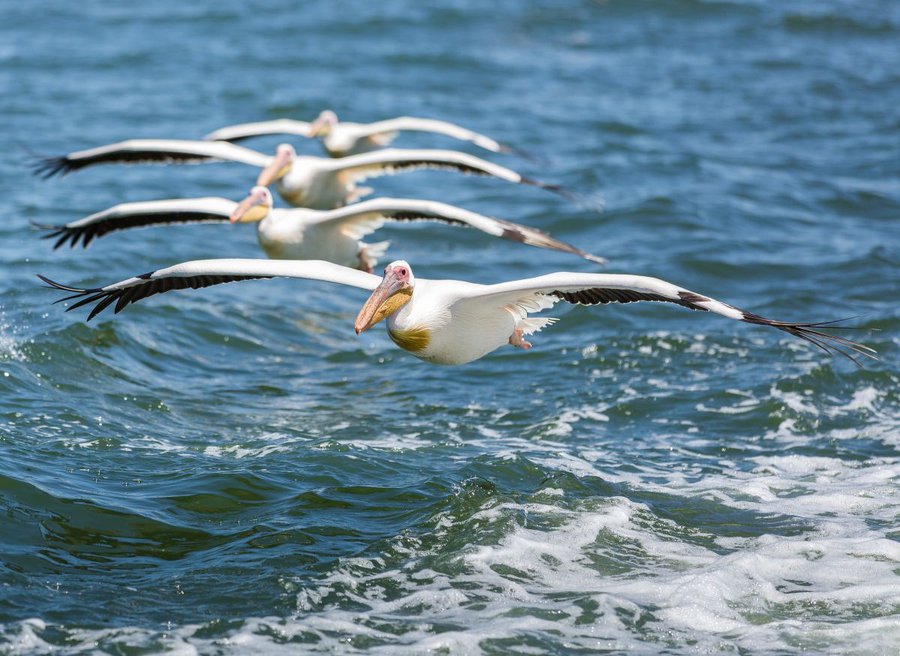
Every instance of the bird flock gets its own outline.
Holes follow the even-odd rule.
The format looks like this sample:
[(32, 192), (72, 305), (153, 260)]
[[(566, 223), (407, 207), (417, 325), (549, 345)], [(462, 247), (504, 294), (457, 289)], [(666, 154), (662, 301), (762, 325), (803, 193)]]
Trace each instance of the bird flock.
[[(131, 229), (191, 223), (255, 223), (259, 244), (270, 259), (214, 259), (190, 261), (144, 273), (101, 287), (81, 289), (38, 276), (51, 287), (69, 293), (55, 302), (70, 302), (66, 311), (89, 305), (88, 321), (111, 306), (117, 312), (149, 296), (181, 289), (197, 289), (224, 283), (279, 277), (329, 282), (370, 291), (353, 324), (357, 335), (384, 320), (390, 340), (419, 359), (437, 364), (465, 364), (506, 345), (529, 350), (529, 336), (556, 322), (554, 318), (529, 316), (561, 302), (584, 305), (649, 301), (668, 303), (786, 332), (830, 353), (840, 354), (860, 365), (861, 357), (876, 358), (875, 350), (834, 333), (838, 322), (793, 322), (772, 320), (653, 277), (620, 274), (559, 272), (490, 285), (454, 280), (435, 280), (416, 277), (409, 263), (401, 259), (388, 263), (380, 277), (372, 273), (389, 242), (367, 243), (361, 240), (388, 223), (433, 222), (455, 227), (469, 227), (491, 236), (539, 248), (568, 253), (601, 266), (606, 260), (537, 229), (433, 200), (384, 198), (359, 200), (372, 191), (357, 184), (366, 179), (420, 169), (442, 169), (541, 188), (571, 200), (574, 195), (564, 187), (537, 180), (468, 153), (454, 150), (386, 148), (400, 131), (431, 132), (462, 141), (487, 151), (527, 157), (522, 151), (452, 123), (430, 119), (401, 117), (367, 124), (344, 122), (328, 109), (311, 122), (283, 119), (223, 127), (200, 140), (135, 139), (36, 161), (35, 173), (48, 178), (101, 164), (236, 162), (260, 169), (254, 185), (241, 201), (217, 197), (126, 202), (61, 225), (35, 224), (57, 248), (65, 245), (86, 247), (97, 238)], [(300, 156), (290, 143), (282, 143), (271, 156), (232, 142), (275, 134), (319, 139), (329, 157)], [(275, 208), (271, 185), (291, 208)]]

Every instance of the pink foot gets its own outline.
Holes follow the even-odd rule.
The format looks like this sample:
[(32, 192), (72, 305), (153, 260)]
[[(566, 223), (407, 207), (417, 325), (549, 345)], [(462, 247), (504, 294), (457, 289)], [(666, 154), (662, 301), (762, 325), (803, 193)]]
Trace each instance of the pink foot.
[(522, 329), (515, 329), (514, 333), (510, 336), (509, 340), (509, 344), (522, 349), (527, 350), (531, 348), (532, 344), (524, 339), (523, 333)]

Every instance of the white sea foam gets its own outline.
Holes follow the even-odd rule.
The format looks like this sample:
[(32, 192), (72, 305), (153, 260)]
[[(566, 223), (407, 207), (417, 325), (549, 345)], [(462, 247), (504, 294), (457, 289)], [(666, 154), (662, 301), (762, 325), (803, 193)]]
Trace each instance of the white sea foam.
[(26, 355), (22, 348), (23, 339), (20, 334), (20, 328), (8, 322), (6, 318), (6, 314), (0, 306), (0, 361), (6, 360), (21, 361), (26, 361)]
[[(574, 496), (553, 483), (521, 499), (491, 497), (461, 521), (450, 510), (431, 517), (429, 539), (401, 533), (375, 557), (345, 558), (319, 579), (287, 580), (284, 588), (296, 594), (296, 612), (290, 617), (247, 618), (240, 627), (210, 638), (208, 626), (182, 624), (164, 632), (134, 627), (93, 631), (73, 630), (68, 639), (86, 648), (103, 640), (125, 645), (160, 645), (170, 653), (329, 653), (479, 653), (492, 644), (514, 645), (518, 653), (538, 653), (560, 643), (585, 651), (607, 649), (650, 654), (666, 649), (696, 653), (885, 653), (900, 643), (900, 544), (886, 536), (900, 509), (900, 459), (883, 457), (860, 460), (795, 452), (794, 446), (855, 439), (855, 431), (838, 428), (805, 435), (801, 419), (787, 418), (760, 438), (769, 445), (756, 456), (750, 445), (742, 459), (708, 457), (707, 466), (673, 467), (652, 459), (623, 469), (601, 447), (577, 438), (610, 428), (608, 409), (588, 404), (561, 409), (523, 432), (502, 429), (506, 412), (469, 407), (475, 437), (471, 446), (501, 461), (526, 457), (539, 466), (621, 485), (622, 496)], [(864, 387), (843, 403), (813, 405), (803, 393), (772, 392), (786, 407), (803, 416), (840, 418), (857, 412), (882, 413), (867, 437), (888, 436), (896, 419), (879, 410), (885, 392)], [(736, 513), (737, 532), (705, 530), (702, 516), (688, 530), (645, 498), (719, 514)], [(712, 454), (713, 438), (691, 435), (680, 421), (660, 421), (665, 428), (647, 448)], [(47, 649), (40, 619), (0, 628), (16, 654)], [(428, 448), (434, 443), (415, 433), (369, 441), (353, 438), (348, 446), (389, 451)], [(291, 439), (271, 434), (260, 445), (212, 447), (208, 455), (224, 457), (260, 456), (286, 446)], [(758, 403), (752, 394), (731, 390), (735, 407)], [(468, 546), (449, 545), (462, 530), (468, 537)]]

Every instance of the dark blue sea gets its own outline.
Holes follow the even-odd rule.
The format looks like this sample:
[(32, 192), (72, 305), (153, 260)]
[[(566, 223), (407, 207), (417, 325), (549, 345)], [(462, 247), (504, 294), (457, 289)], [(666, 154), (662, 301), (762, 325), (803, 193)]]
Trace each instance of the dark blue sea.
[[(4, 0), (0, 3), (0, 381), (0, 654), (597, 654), (889, 654), (900, 646), (900, 366), (900, 3), (884, 0), (616, 0), (380, 2)], [(395, 146), (459, 148), (580, 193), (577, 204), (537, 189), (443, 171), (415, 172), (369, 181), (377, 195), (434, 199), (540, 228), (610, 260), (604, 271), (652, 275), (776, 319), (821, 321), (853, 317), (849, 336), (880, 351), (860, 368), (783, 333), (661, 304), (554, 308), (559, 323), (535, 336), (528, 353), (508, 347), (461, 368), (430, 365), (396, 348), (380, 327), (357, 338), (352, 329), (364, 292), (302, 281), (258, 281), (166, 294), (85, 324), (85, 311), (66, 313), (35, 273), (77, 285), (102, 285), (177, 262), (216, 257), (262, 257), (252, 226), (193, 225), (122, 232), (78, 250), (53, 248), (29, 222), (64, 223), (125, 201), (204, 196), (243, 198), (258, 172), (243, 165), (99, 166), (47, 181), (31, 175), (29, 161), (130, 138), (197, 138), (223, 125), (285, 117), (310, 120), (327, 107), (351, 122), (412, 115), (456, 122), (536, 155), (532, 160), (493, 154), (437, 135), (401, 134)], [(561, 270), (598, 271), (590, 262), (432, 223), (378, 231), (421, 277), (496, 282)], [(299, 153), (322, 155), (318, 142), (292, 138)], [(269, 152), (284, 138), (268, 137), (245, 144)]]

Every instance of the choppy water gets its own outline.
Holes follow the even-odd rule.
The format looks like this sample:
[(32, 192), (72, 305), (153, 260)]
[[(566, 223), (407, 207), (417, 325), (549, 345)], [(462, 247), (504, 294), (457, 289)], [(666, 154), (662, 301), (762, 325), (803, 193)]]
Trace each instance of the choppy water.
[[(304, 652), (395, 653), (889, 653), (900, 644), (898, 274), (900, 179), (900, 5), (894, 2), (807, 1), (451, 2), (49, 2), (0, 4), (0, 186), (7, 214), (0, 228), (0, 505), (0, 651), (10, 653)], [(46, 183), (27, 174), (28, 151), (55, 154), (132, 137), (196, 137), (225, 124), (280, 116), (311, 117), (326, 106), (353, 121), (412, 114), (456, 121), (547, 158), (539, 164), (499, 156), (493, 159), (574, 188), (606, 204), (602, 215), (533, 189), (431, 171), (376, 180), (378, 193), (437, 199), (543, 228), (611, 260), (609, 270), (655, 275), (774, 317), (821, 320), (861, 314), (856, 335), (884, 358), (862, 370), (781, 334), (668, 307), (557, 308), (561, 323), (538, 336), (529, 354), (507, 348), (464, 368), (432, 367), (396, 350), (381, 330), (355, 338), (351, 324), (362, 295), (284, 281), (258, 282), (159, 297), (91, 324), (48, 304), (58, 296), (37, 286), (35, 271), (74, 283), (99, 284), (181, 260), (258, 254), (252, 229), (200, 226), (141, 231), (100, 240), (87, 251), (52, 252), (27, 222), (64, 222), (126, 200), (208, 195), (242, 196), (255, 175), (242, 166), (98, 168)], [(423, 276), (495, 281), (561, 269), (591, 270), (590, 263), (442, 228), (413, 227), (380, 232)], [(397, 145), (457, 145), (418, 135)]]

